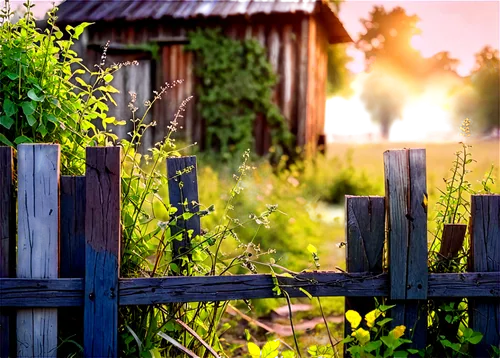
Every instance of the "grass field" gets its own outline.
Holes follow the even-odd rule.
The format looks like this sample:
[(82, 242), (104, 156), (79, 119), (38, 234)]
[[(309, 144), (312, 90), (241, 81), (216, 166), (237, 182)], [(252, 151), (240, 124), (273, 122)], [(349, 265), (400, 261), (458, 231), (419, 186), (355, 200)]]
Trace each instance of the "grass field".
[[(439, 196), (438, 189), (445, 190), (443, 178), (448, 178), (457, 151), (463, 149), (457, 141), (437, 141), (424, 140), (420, 141), (363, 142), (351, 141), (329, 143), (328, 150), (328, 157), (346, 158), (348, 154), (352, 155), (352, 161), (357, 170), (363, 171), (378, 190), (372, 195), (384, 195), (383, 189), (384, 181), (384, 160), (383, 153), (387, 150), (410, 148), (422, 148), (426, 150), (427, 179), (427, 188), (429, 196), (429, 227), (432, 227), (435, 205)], [(481, 180), (490, 169), (491, 165), (495, 165), (494, 174), (495, 179), (500, 178), (500, 141), (494, 140), (472, 139), (468, 138), (467, 143), (472, 146), (469, 151), (476, 162), (470, 163), (470, 171), (468, 177), (474, 188), (479, 189)], [(330, 208), (331, 216), (336, 219), (329, 223), (335, 242), (344, 238), (344, 212), (343, 207)], [(335, 263), (342, 267), (344, 259), (335, 245), (328, 244), (320, 248), (328, 251), (323, 254), (329, 258), (327, 265)], [(500, 194), (500, 183), (497, 179), (492, 191)]]

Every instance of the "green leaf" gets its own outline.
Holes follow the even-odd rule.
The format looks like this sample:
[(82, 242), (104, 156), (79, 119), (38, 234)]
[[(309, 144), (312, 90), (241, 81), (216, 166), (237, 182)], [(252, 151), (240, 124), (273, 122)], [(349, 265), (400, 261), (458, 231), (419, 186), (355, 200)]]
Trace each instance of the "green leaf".
[(396, 306), (397, 305), (381, 305), (377, 308), (380, 310), (383, 312), (384, 312)]
[(281, 344), (279, 340), (274, 340), (272, 341), (268, 341), (263, 347), (261, 353), (261, 357), (264, 358), (276, 358), (279, 352), (278, 350)]
[(10, 129), (10, 128), (14, 122), (14, 120), (9, 116), (3, 115), (5, 116), (0, 116), (0, 125), (8, 129)]
[[(286, 350), (288, 351), (284, 351), (281, 353), (283, 358), (296, 358), (295, 352), (291, 350)], [(327, 358), (327, 356), (324, 357)]]
[(366, 344), (364, 349), (366, 353), (367, 352), (370, 352), (379, 348), (382, 344), (383, 343), (379, 340), (375, 341), (372, 341)]
[(312, 254), (318, 253), (317, 252), (317, 251), (316, 247), (311, 244), (310, 243), (307, 247), (308, 252)]
[(78, 39), (79, 37), (83, 32), (85, 28), (93, 24), (94, 23), (84, 22), (74, 28), (74, 33), (73, 38)]
[(32, 140), (29, 138), (23, 135), (19, 136), (13, 141), (17, 144), (28, 143), (32, 143)]
[(409, 353), (410, 352), (404, 351), (395, 351), (393, 357), (396, 358), (404, 358), (408, 357)]
[(28, 123), (32, 128), (36, 122), (36, 119), (31, 115), (26, 115), (26, 118)]
[(3, 105), (3, 109), (7, 116), (12, 117), (16, 112), (17, 111), (15, 103), (8, 99), (5, 99)]
[(43, 136), (41, 137), (45, 137), (48, 132), (47, 128), (42, 124), (38, 126), (37, 131), (39, 133)]
[(250, 354), (252, 358), (260, 358), (260, 349), (256, 344), (252, 342), (248, 342), (247, 345), (249, 353)]
[(18, 79), (19, 76), (18, 73), (6, 72), (7, 77), (11, 80), (15, 80)]
[(467, 339), (469, 343), (473, 344), (477, 344), (482, 340), (483, 336), (483, 334), (475, 331), (475, 332), (472, 333), (471, 337)]
[(91, 86), (86, 83), (83, 79), (79, 77), (75, 77), (75, 81), (79, 84), (85, 89), (90, 89)]
[(46, 96), (38, 96), (33, 89), (32, 89), (28, 91), (28, 97), (34, 101), (39, 102), (43, 101), (45, 97)]
[(104, 81), (107, 82), (111, 82), (113, 79), (114, 78), (113, 75), (109, 74), (106, 74), (104, 77)]
[(205, 261), (205, 260), (208, 256), (209, 255), (205, 252), (201, 250), (194, 250), (194, 251), (192, 254), (192, 260), (196, 262), (201, 262)]
[(249, 341), (251, 339), (251, 335), (249, 331), (247, 331), (249, 330), (245, 328), (244, 332), (246, 341)]
[(14, 143), (13, 143), (7, 139), (4, 135), (0, 133), (0, 142), (8, 146), (14, 147)]
[(46, 114), (48, 115), (44, 116), (45, 119), (55, 124), (58, 124), (59, 122), (56, 117), (52, 114)]
[(31, 102), (23, 102), (21, 105), (23, 112), (26, 115), (24, 116), (29, 116), (33, 114), (34, 113), (36, 109), (36, 105), (35, 103), (30, 101)]
[(390, 322), (394, 319), (390, 318), (385, 318), (380, 321), (376, 323), (378, 324), (376, 325), (380, 325), (378, 326), (382, 327), (389, 322)]

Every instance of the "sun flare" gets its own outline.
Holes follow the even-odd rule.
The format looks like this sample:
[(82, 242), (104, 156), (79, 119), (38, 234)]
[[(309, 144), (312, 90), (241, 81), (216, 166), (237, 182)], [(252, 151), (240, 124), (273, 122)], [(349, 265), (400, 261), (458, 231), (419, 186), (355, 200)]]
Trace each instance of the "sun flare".
[(415, 35), (411, 38), (410, 43), (410, 44), (415, 50), (422, 51), (425, 46), (425, 43), (423, 37), (420, 35)]

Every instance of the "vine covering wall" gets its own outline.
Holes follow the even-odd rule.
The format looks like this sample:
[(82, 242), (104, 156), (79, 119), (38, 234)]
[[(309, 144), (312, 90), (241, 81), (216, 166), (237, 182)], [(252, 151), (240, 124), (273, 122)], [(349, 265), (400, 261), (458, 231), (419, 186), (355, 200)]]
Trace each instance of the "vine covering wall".
[(286, 150), (291, 144), (292, 136), (287, 124), (278, 107), (272, 100), (272, 91), (278, 79), (267, 59), (265, 49), (255, 40), (235, 40), (225, 37), (218, 28), (217, 29), (199, 30), (190, 33), (190, 44), (186, 46), (186, 50), (194, 51), (197, 59), (195, 69), (195, 73), (199, 80), (197, 90), (199, 111), (206, 124), (207, 148), (217, 148), (222, 152), (240, 152), (254, 147), (253, 124), (259, 114), (265, 117), (270, 128), (273, 146)]

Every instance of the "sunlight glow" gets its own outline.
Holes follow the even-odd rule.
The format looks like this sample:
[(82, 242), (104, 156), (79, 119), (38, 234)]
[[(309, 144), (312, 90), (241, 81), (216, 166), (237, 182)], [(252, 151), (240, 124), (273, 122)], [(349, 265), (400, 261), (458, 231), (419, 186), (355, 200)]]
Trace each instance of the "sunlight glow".
[(421, 53), (424, 48), (425, 48), (425, 44), (421, 35), (415, 35), (411, 38), (410, 42), (411, 46), (416, 50), (420, 51)]

